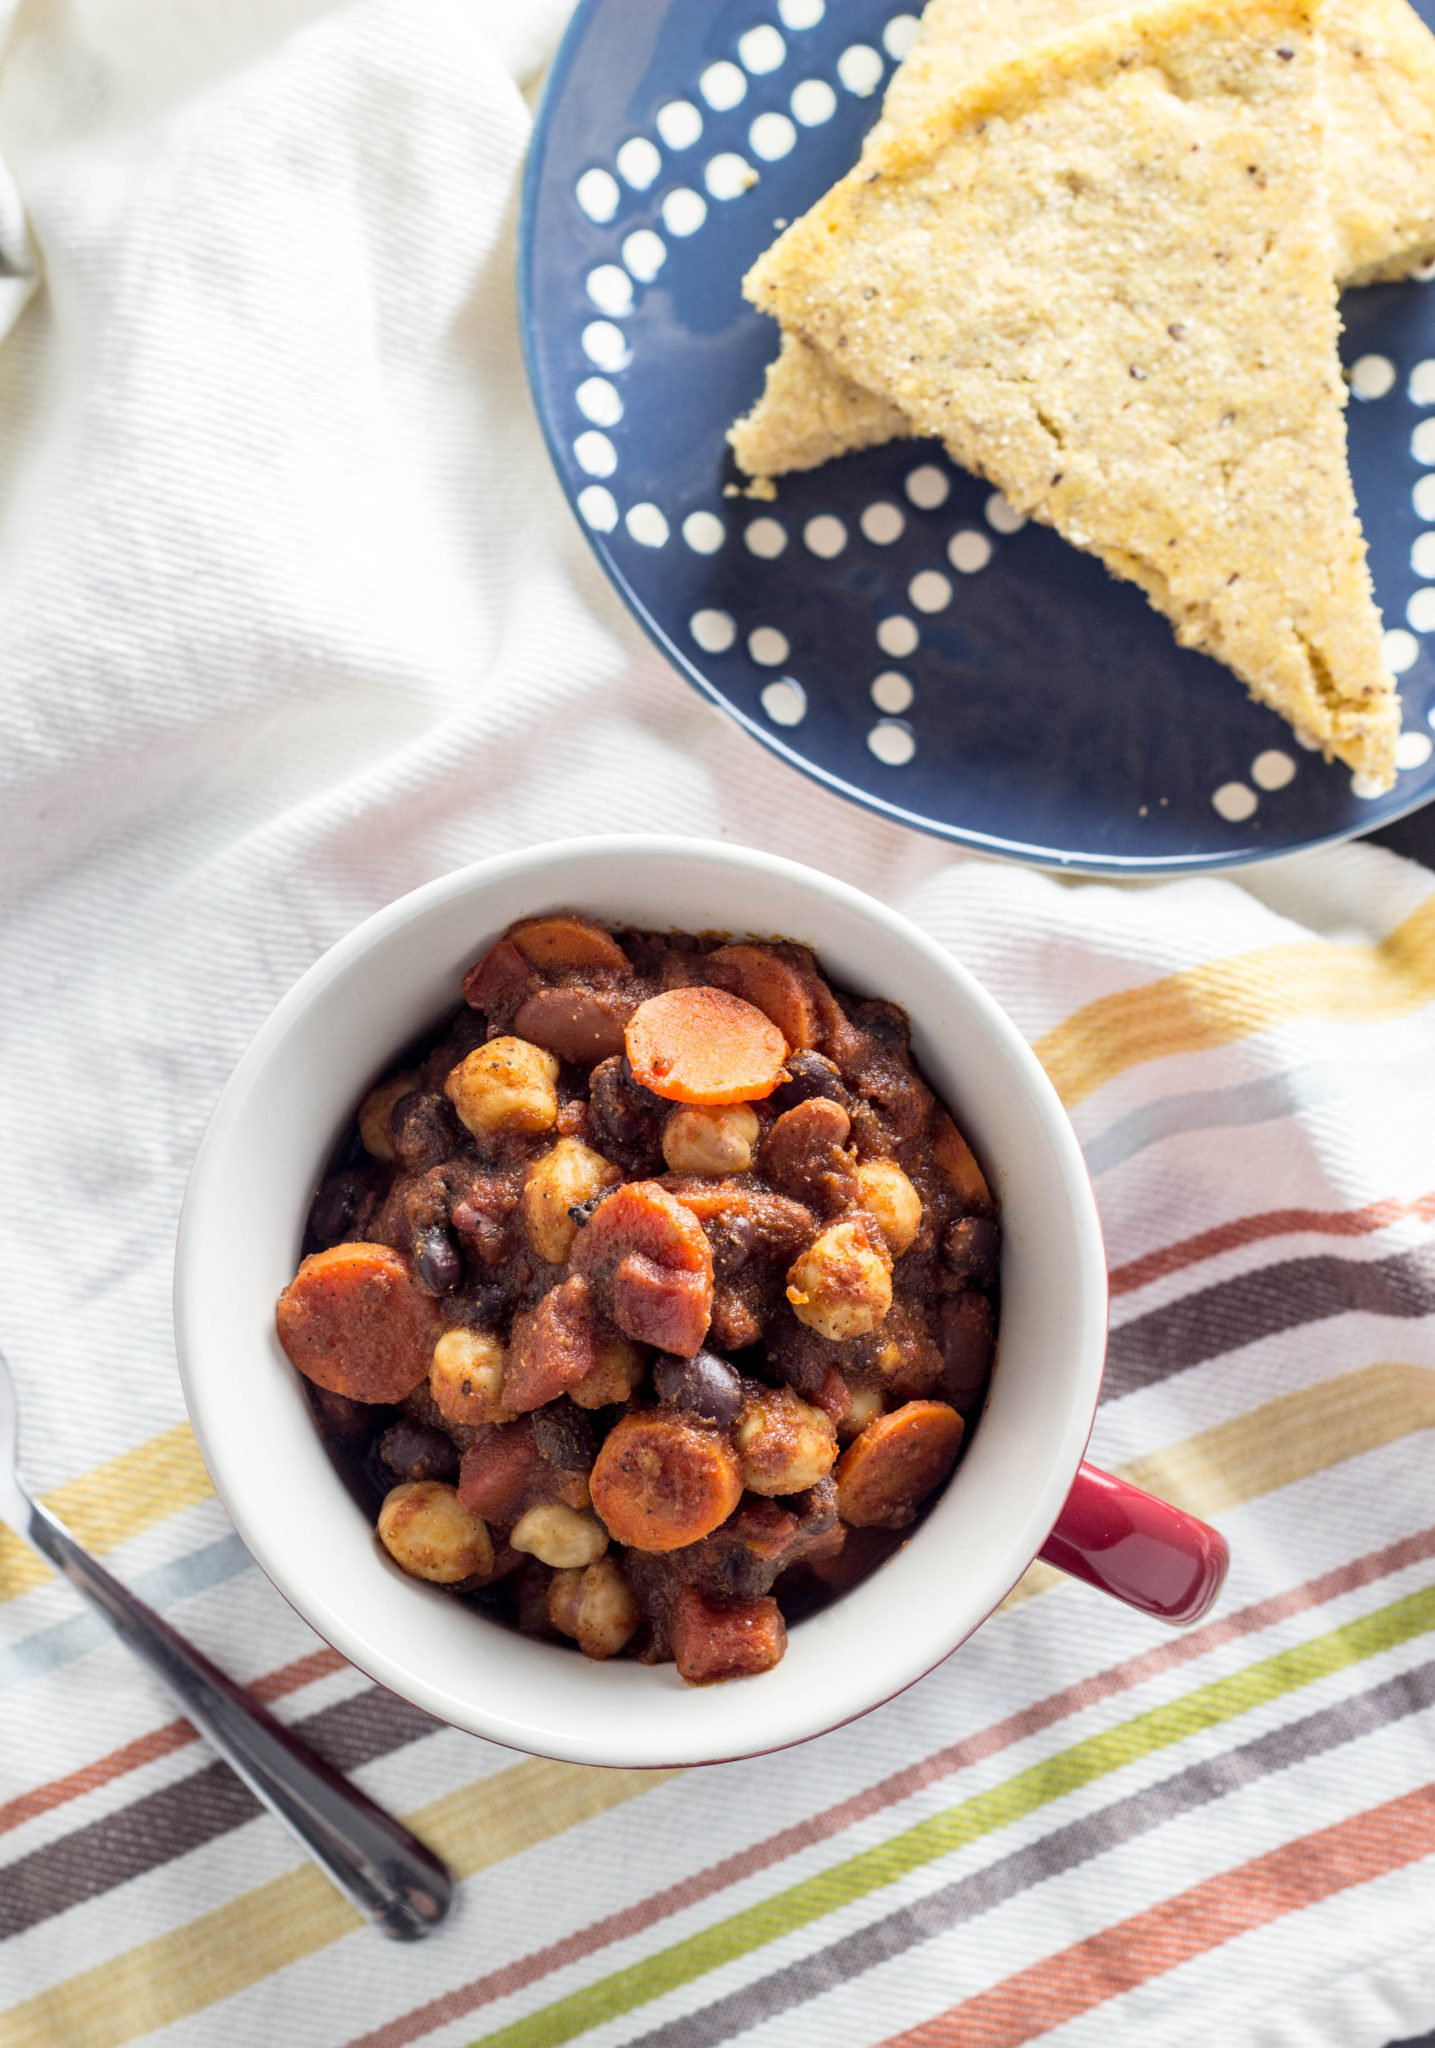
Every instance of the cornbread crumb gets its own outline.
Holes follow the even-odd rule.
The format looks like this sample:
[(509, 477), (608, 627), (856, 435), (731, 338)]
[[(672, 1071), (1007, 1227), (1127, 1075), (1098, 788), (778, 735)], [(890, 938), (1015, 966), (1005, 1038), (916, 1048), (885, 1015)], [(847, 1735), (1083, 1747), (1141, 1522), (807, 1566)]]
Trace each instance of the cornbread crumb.
[(1381, 662), (1380, 633), (1346, 461), (1331, 236), (1321, 172), (1323, 132), (1314, 0), (1169, 0), (1167, 5), (1096, 21), (1007, 63), (874, 145), (855, 169), (761, 258), (745, 282), (747, 295), (1000, 489), (1016, 509), (1050, 524), (1139, 586), (1174, 625), (1178, 641), (1227, 661), (1256, 696), (1357, 771), (1387, 787), (1393, 777), (1399, 703)]

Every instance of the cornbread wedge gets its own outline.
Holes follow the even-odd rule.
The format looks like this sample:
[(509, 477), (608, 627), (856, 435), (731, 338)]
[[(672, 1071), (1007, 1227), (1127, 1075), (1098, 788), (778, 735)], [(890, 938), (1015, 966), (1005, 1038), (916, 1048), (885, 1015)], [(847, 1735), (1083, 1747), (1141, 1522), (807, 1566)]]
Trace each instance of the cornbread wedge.
[(1218, 656), (1297, 730), (1383, 788), (1391, 782), (1399, 703), (1381, 662), (1380, 633), (1346, 461), (1331, 234), (1321, 175), (1323, 135), (1315, 0), (1167, 0), (1167, 4), (1098, 20), (998, 68), (885, 139), (761, 258), (744, 283), (751, 300), (809, 339), (1030, 514), (1138, 584), (1173, 624), (1180, 643)]
[[(1335, 234), (1337, 279), (1343, 287), (1402, 277), (1435, 255), (1435, 39), (1405, 0), (1326, 0), (1320, 23), (1326, 47), (1326, 186)], [(808, 342), (786, 332), (760, 400), (729, 434), (739, 466), (751, 476), (772, 476), (814, 467), (841, 454), (913, 433), (913, 427), (895, 406), (864, 391)], [(1120, 9), (1124, 0), (929, 0), (916, 43), (889, 83), (880, 122), (866, 145), (879, 148), (895, 127), (919, 118), (985, 71), (1048, 38)]]

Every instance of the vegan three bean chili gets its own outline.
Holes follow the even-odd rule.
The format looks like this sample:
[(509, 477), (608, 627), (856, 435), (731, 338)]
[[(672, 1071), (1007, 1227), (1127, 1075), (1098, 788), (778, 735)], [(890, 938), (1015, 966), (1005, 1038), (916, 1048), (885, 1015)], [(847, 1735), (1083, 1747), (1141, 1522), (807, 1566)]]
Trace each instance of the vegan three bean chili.
[(981, 1166), (914, 1066), (901, 1009), (834, 991), (802, 946), (618, 929), (561, 912), (516, 924), (463, 978), (464, 1005), (438, 1038), (370, 1092), (310, 1211), (307, 1255), (278, 1304), (279, 1338), (308, 1383), (320, 1429), (397, 1565), (532, 1635), (574, 1642), (588, 1657), (670, 1661), (699, 1685), (767, 1670), (784, 1655), (786, 1624), (861, 1580), (897, 1547), (951, 1473), (983, 1402), (995, 1345), (999, 1221)]

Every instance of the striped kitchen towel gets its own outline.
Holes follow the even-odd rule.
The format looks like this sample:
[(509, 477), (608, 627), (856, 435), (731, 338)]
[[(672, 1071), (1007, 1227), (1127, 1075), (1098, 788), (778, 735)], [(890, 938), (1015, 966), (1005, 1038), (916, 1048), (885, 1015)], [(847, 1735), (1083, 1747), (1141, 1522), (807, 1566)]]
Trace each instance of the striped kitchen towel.
[(423, 1947), (395, 1952), (374, 1938), (62, 1590), (5, 1540), (0, 1918), (2, 2048), (111, 2048), (142, 2037), (189, 2044), (296, 2040), (354, 2048), (640, 2043), (649, 2048), (826, 2043), (991, 2048), (1038, 2039), (1370, 2047), (1434, 2020), (1435, 1504), (1435, 890), (1428, 875), (1368, 848), (1313, 857), (1245, 889), (1214, 880), (1137, 893), (944, 864), (904, 905), (975, 967), (1027, 1026), (1080, 1129), (1108, 1233), (1115, 1314), (1097, 1455), (1224, 1528), (1235, 1560), (1219, 1610), (1191, 1632), (1170, 1634), (1040, 1566), (948, 1665), (867, 1719), (793, 1752), (686, 1774), (603, 1772), (519, 1757), (437, 1726), (364, 1680), (314, 1639), (259, 1577), (225, 1523), (182, 1422), (55, 1489), (59, 1511), (336, 1760), (409, 1817), (467, 1879), (454, 1923)]
[[(1435, 877), (1366, 846), (1159, 890), (1080, 885), (963, 859), (798, 777), (679, 682), (621, 615), (556, 492), (523, 389), (512, 303), (514, 193), (560, 0), (228, 0), (223, 8), (116, 0), (19, 11), (0, 80), (0, 141), (26, 204), (47, 280), (0, 349), (0, 1337), (21, 1383), (28, 1470), (64, 1516), (144, 1595), (439, 1848), (465, 1879), (451, 1924), (412, 1949), (375, 1938), (193, 1736), (152, 1681), (12, 1538), (0, 1536), (0, 2048), (545, 2048), (701, 2048), (988, 2048), (1040, 2039), (1077, 2048), (1371, 2048), (1435, 2025), (1435, 1487)], [(1181, 1635), (1041, 1571), (942, 1669), (868, 1718), (790, 1753), (684, 1774), (605, 1773), (522, 1757), (434, 1725), (344, 1666), (266, 1584), (223, 1517), (185, 1425), (170, 1349), (169, 1260), (185, 1172), (223, 1078), (277, 997), (322, 949), (383, 902), (459, 863), (566, 833), (640, 828), (735, 838), (822, 866), (906, 911), (982, 975), (1037, 1047), (1077, 1122), (1107, 1229), (1115, 1327), (1094, 1455), (1220, 1523), (1235, 1561), (1216, 1613)]]

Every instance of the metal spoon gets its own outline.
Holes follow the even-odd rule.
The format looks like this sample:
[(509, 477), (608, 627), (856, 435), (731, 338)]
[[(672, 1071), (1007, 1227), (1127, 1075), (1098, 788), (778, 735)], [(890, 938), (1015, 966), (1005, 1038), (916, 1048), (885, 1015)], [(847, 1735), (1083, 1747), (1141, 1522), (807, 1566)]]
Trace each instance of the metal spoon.
[(450, 1906), (454, 1883), (448, 1869), (428, 1848), (274, 1719), (89, 1554), (58, 1519), (29, 1493), (18, 1472), (19, 1406), (8, 1365), (0, 1352), (0, 1518), (29, 1543), (101, 1612), (119, 1636), (175, 1694), (187, 1716), (253, 1792), (285, 1825), (350, 1901), (386, 1936), (399, 1940), (420, 1940), (442, 1921)]

